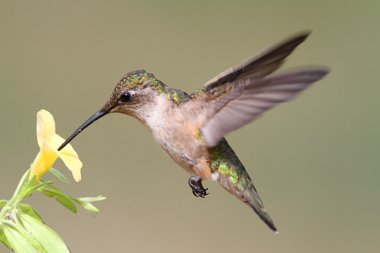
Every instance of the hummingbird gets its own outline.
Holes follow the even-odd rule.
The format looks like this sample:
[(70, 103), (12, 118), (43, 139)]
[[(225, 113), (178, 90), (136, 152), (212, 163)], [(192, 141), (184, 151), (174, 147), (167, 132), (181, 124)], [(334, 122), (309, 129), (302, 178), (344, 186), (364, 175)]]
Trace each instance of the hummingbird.
[(204, 198), (208, 193), (202, 184), (202, 180), (212, 180), (218, 183), (231, 194), (249, 206), (273, 232), (277, 232), (277, 228), (266, 210), (260, 197), (246, 169), (225, 138), (227, 134), (255, 120), (262, 114), (279, 103), (287, 102), (315, 82), (324, 77), (330, 71), (324, 67), (313, 67), (291, 70), (281, 73), (274, 73), (284, 62), (287, 57), (309, 36), (310, 32), (302, 32), (291, 37), (237, 66), (226, 70), (204, 84), (202, 88), (190, 94), (178, 89), (169, 87), (152, 74), (142, 70), (136, 70), (128, 73), (120, 79), (107, 102), (93, 115), (78, 128), (57, 150), (63, 149), (68, 143), (93, 122), (110, 113), (121, 113), (134, 117), (150, 130), (155, 140), (173, 160), (191, 174), (188, 183), (194, 196)]

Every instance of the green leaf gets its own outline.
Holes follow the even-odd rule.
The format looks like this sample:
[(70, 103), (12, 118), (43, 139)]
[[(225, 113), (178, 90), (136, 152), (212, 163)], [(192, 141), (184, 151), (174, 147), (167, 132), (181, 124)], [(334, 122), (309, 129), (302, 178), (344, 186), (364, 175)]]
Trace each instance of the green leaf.
[(76, 202), (86, 210), (90, 212), (95, 214), (99, 213), (99, 209), (94, 206), (94, 205), (90, 203), (93, 202), (104, 200), (107, 198), (99, 194), (99, 196), (93, 197), (86, 197), (78, 198), (74, 199), (75, 201)]
[(17, 221), (9, 223), (8, 224), (27, 240), (28, 243), (33, 247), (39, 251), (37, 252), (45, 252), (45, 251), (41, 244), (33, 238), (29, 232), (30, 231), (27, 231), (21, 222), (20, 214), (22, 214), (22, 211), (19, 211), (17, 215)]
[(6, 200), (0, 200), (0, 209), (9, 201)]
[(69, 250), (59, 235), (53, 230), (51, 228), (30, 216), (25, 214), (20, 214), (21, 221), (26, 229), (34, 238), (38, 243), (42, 245), (45, 250), (50, 253), (69, 253)]
[(95, 197), (85, 197), (77, 198), (77, 200), (78, 200), (86, 202), (94, 202), (101, 201), (106, 199), (106, 197), (102, 195), (99, 195)]
[(20, 181), (20, 183), (24, 186), (31, 185), (29, 184), (34, 184), (36, 181), (36, 175), (30, 176), (30, 169), (25, 172), (27, 173), (25, 173)]
[(30, 176), (30, 169), (26, 171), (19, 182), (13, 196), (21, 196), (23, 199), (25, 195), (24, 190), (27, 189), (35, 183), (35, 181), (36, 177), (34, 175), (31, 179)]
[(19, 203), (18, 206), (20, 208), (23, 213), (27, 214), (32, 217), (42, 222), (43, 222), (41, 217), (31, 205), (23, 203)]
[(77, 200), (75, 201), (86, 210), (90, 212), (95, 214), (99, 213), (99, 209), (94, 206), (94, 205), (88, 202), (84, 202)]
[(25, 180), (22, 183), (22, 189), (28, 189), (34, 185), (37, 181), (36, 179), (36, 175), (31, 176), (33, 177), (28, 176), (30, 175), (30, 171), (28, 171), (25, 175), (27, 176), (25, 177), (24, 177), (20, 180)]
[(55, 198), (58, 202), (68, 209), (74, 213), (78, 212), (77, 211), (77, 209), (75, 203), (71, 197), (63, 193), (59, 190), (58, 189), (51, 186), (45, 185), (45, 187), (39, 188), (38, 191), (39, 191), (46, 195), (46, 196)]
[(4, 233), (4, 227), (2, 226), (0, 226), (0, 242), (1, 242), (7, 247), (10, 249), (12, 249)]
[(70, 182), (64, 174), (63, 174), (58, 170), (52, 167), (49, 170), (50, 173), (52, 174), (62, 182), (66, 184), (70, 184)]
[(38, 184), (34, 185), (28, 185), (28, 188), (26, 188), (24, 193), (23, 194), (23, 199), (27, 198), (28, 197), (36, 191), (45, 186), (46, 185), (50, 185), (54, 182), (52, 181), (40, 181)]
[(16, 230), (8, 226), (4, 226), (4, 234), (9, 243), (10, 247), (17, 253), (31, 253), (35, 252), (38, 253), (39, 251), (31, 245), (25, 237)]

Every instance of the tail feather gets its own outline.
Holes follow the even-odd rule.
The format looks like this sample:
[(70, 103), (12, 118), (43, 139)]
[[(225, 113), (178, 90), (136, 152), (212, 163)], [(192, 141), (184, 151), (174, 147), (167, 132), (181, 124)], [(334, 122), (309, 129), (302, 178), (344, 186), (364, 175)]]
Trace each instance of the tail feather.
[(220, 175), (218, 179), (218, 183), (223, 186), (226, 190), (252, 208), (255, 212), (268, 227), (277, 234), (278, 231), (272, 219), (264, 207), (263, 203), (248, 174), (245, 170), (237, 179), (236, 184), (234, 180), (231, 181), (231, 177), (229, 176)]
[(278, 231), (273, 221), (265, 209), (256, 189), (255, 188), (249, 175), (235, 153), (229, 145), (227, 141), (223, 138), (217, 146), (209, 149), (211, 157), (211, 163), (210, 163), (213, 174), (213, 179), (215, 180), (229, 192), (236, 197), (251, 207), (256, 213), (275, 233)]
[(262, 220), (270, 228), (276, 233), (278, 233), (278, 231), (273, 221), (264, 207), (258, 194), (255, 190), (248, 190), (248, 188), (244, 194), (247, 201), (246, 203), (251, 207)]

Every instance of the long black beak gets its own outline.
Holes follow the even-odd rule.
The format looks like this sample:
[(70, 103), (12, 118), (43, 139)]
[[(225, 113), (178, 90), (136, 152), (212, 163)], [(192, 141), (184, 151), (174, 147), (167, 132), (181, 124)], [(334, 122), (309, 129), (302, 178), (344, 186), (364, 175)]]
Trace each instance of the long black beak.
[(62, 149), (73, 139), (81, 132), (90, 125), (94, 122), (108, 113), (109, 112), (98, 111), (93, 115), (86, 121), (76, 130), (72, 133), (70, 137), (58, 148), (58, 152), (59, 151)]

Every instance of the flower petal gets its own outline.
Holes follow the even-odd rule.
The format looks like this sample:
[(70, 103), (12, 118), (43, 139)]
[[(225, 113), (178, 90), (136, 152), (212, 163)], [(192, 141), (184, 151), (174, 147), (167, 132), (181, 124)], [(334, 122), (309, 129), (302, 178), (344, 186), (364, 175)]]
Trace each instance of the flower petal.
[(37, 114), (37, 141), (40, 148), (41, 149), (43, 148), (44, 144), (44, 142), (49, 142), (52, 137), (54, 136), (55, 132), (55, 124), (53, 116), (47, 111), (42, 109)]
[[(61, 158), (64, 163), (72, 173), (74, 180), (77, 182), (81, 180), (81, 171), (82, 163), (80, 160), (78, 155), (74, 149), (70, 144), (67, 144), (62, 150), (58, 152), (58, 156)], [(64, 139), (60, 136), (56, 134), (54, 134), (53, 138), (51, 138), (49, 145), (56, 150), (64, 141)]]
[(82, 163), (79, 158), (77, 154), (69, 143), (63, 150), (59, 151), (57, 149), (64, 141), (64, 139), (55, 133), (55, 124), (53, 116), (48, 111), (44, 110), (40, 110), (37, 114), (37, 139), (40, 150), (38, 155), (32, 165), (32, 174), (36, 175), (38, 179), (50, 168), (58, 157), (60, 157), (71, 172), (74, 178), (77, 182), (81, 180), (81, 171)]
[(60, 153), (60, 157), (68, 168), (72, 173), (73, 177), (76, 182), (79, 182), (81, 179), (81, 173), (82, 163), (77, 154), (70, 144), (68, 144)]
[(31, 176), (35, 175), (37, 180), (39, 180), (50, 168), (54, 163), (58, 157), (58, 154), (55, 152), (46, 148), (47, 149), (41, 149), (31, 166)]

